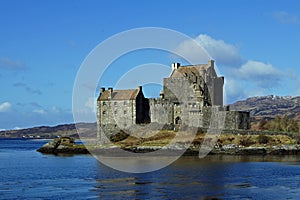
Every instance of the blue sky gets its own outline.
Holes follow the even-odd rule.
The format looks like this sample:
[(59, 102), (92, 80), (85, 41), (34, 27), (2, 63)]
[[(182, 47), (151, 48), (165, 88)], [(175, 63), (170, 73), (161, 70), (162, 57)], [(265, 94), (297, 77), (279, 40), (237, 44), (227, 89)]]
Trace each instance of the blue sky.
[[(0, 105), (0, 129), (8, 129), (21, 128), (42, 125), (52, 125), (73, 122), (72, 111), (72, 90), (77, 71), (85, 58), (96, 45), (115, 34), (132, 28), (149, 27), (162, 27), (172, 29), (183, 33), (193, 38), (203, 46), (215, 60), (221, 74), (225, 76), (226, 82), (227, 103), (253, 96), (273, 94), (278, 95), (300, 95), (300, 55), (300, 2), (295, 0), (281, 1), (197, 1), (160, 1), (156, 0), (148, 1), (60, 1), (56, 0), (40, 1), (23, 0), (25, 1), (0, 0), (0, 82), (1, 86)], [(124, 65), (129, 69), (146, 61), (151, 63), (151, 58), (156, 62), (161, 62), (166, 65), (177, 62), (164, 53), (152, 52), (145, 52), (150, 55), (143, 57), (141, 53), (122, 59), (115, 64)], [(110, 82), (103, 82), (102, 85), (109, 86)], [(161, 58), (155, 60), (155, 55)], [(109, 77), (115, 73), (111, 72)]]

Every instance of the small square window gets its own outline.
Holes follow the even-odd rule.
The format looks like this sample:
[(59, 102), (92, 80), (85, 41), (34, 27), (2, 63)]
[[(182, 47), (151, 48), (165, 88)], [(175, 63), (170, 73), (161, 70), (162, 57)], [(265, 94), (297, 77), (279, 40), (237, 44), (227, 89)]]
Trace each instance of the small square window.
[(127, 114), (127, 112), (128, 111), (124, 110), (124, 114)]
[(103, 111), (102, 114), (105, 115), (106, 113), (106, 111)]

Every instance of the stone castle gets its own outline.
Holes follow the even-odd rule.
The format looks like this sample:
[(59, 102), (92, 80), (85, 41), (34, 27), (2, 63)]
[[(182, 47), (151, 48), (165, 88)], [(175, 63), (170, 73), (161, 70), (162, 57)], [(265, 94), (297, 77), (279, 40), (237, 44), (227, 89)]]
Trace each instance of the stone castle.
[(131, 127), (137, 124), (154, 124), (167, 125), (174, 128), (185, 125), (195, 127), (208, 128), (212, 126), (211, 121), (212, 117), (221, 114), (225, 114), (223, 129), (229, 130), (244, 129), (249, 129), (250, 119), (249, 112), (234, 111), (230, 111), (229, 106), (223, 106), (223, 95), (224, 77), (219, 77), (214, 68), (214, 61), (211, 60), (206, 64), (182, 66), (178, 63), (173, 63), (170, 77), (163, 79), (163, 89), (158, 98), (145, 98), (141, 85), (137, 89), (119, 90), (101, 88), (100, 94), (97, 100), (98, 131), (111, 132), (119, 130), (127, 130)]

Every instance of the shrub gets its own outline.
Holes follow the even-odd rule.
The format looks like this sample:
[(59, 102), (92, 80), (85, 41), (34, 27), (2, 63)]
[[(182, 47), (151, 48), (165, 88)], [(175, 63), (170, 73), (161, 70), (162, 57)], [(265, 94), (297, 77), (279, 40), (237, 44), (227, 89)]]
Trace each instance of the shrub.
[(293, 139), (295, 139), (297, 144), (300, 144), (300, 134), (295, 134), (294, 136), (293, 134)]
[(265, 135), (260, 135), (259, 134), (258, 139), (259, 144), (267, 144), (269, 141), (269, 137)]
[(299, 126), (296, 120), (285, 115), (283, 116), (277, 115), (275, 118), (275, 119), (265, 122), (266, 121), (261, 121), (260, 124), (260, 128), (261, 126), (265, 129), (271, 131), (275, 131), (280, 132), (278, 131), (289, 132), (295, 132), (295, 133), (300, 131), (299, 128)]
[(239, 143), (241, 145), (247, 147), (253, 144), (255, 144), (255, 142), (249, 137), (244, 137), (246, 138), (242, 138)]
[(118, 142), (126, 139), (129, 135), (130, 134), (128, 134), (122, 130), (120, 132), (111, 136), (110, 137), (110, 141), (113, 142)]

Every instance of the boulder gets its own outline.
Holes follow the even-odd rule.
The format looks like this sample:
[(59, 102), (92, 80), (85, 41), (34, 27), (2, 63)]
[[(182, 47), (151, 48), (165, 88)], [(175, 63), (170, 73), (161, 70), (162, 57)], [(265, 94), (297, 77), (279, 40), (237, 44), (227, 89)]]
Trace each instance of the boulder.
[(58, 138), (51, 141), (44, 145), (36, 151), (43, 153), (50, 154), (57, 154), (61, 153), (72, 154), (85, 154), (89, 153), (88, 151), (83, 144), (76, 144), (74, 138), (66, 137), (61, 137), (63, 138)]

